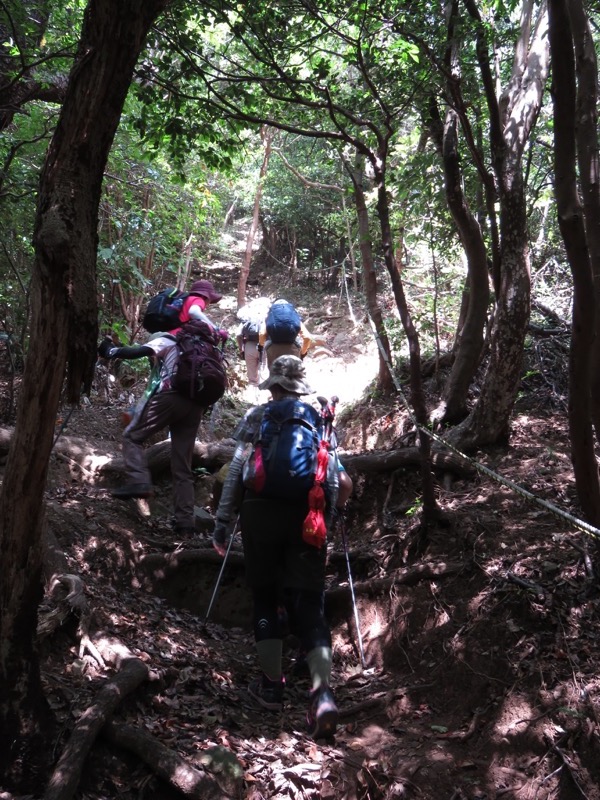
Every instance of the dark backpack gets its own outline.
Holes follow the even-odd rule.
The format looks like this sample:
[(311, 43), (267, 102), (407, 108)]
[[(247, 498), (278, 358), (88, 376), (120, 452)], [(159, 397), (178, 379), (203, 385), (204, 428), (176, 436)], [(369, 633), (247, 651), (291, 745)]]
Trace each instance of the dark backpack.
[(243, 341), (258, 342), (259, 338), (260, 329), (262, 322), (260, 319), (250, 319), (243, 324), (241, 333), (242, 335)]
[(300, 332), (301, 328), (301, 322), (299, 314), (293, 305), (285, 300), (277, 300), (271, 305), (266, 318), (266, 327), (267, 335), (272, 343), (283, 344), (289, 344), (293, 343)]
[(174, 288), (169, 287), (150, 299), (143, 317), (142, 324), (145, 329), (150, 333), (167, 332), (180, 326), (180, 315), (185, 301), (189, 295)]
[(226, 361), (222, 351), (218, 346), (220, 339), (211, 325), (203, 321), (193, 320), (184, 324), (175, 337), (179, 352), (177, 365), (171, 380), (172, 388), (193, 400), (198, 404), (205, 407), (211, 406), (222, 397), (227, 387)]
[(271, 402), (266, 404), (260, 430), (250, 457), (243, 467), (243, 485), (262, 497), (285, 499), (296, 501), (307, 499), (310, 490), (314, 484), (317, 466), (317, 456), (323, 432), (323, 422), (320, 414), (308, 404), (293, 397)]

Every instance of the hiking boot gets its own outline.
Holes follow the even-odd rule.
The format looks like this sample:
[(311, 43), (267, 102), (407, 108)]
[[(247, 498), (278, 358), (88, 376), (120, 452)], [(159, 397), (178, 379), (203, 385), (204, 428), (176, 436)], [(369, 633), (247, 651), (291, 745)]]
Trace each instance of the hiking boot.
[(152, 484), (142, 483), (137, 484), (128, 484), (111, 490), (111, 495), (116, 498), (120, 499), (141, 498), (148, 498), (153, 496), (153, 488)]
[(283, 677), (277, 681), (271, 681), (264, 673), (261, 677), (256, 679), (249, 684), (248, 689), (249, 695), (265, 708), (272, 710), (278, 711), (282, 710), (285, 681)]
[(337, 727), (338, 711), (332, 692), (328, 686), (323, 685), (311, 693), (307, 715), (307, 722), (310, 735), (315, 739), (332, 737), (335, 733)]

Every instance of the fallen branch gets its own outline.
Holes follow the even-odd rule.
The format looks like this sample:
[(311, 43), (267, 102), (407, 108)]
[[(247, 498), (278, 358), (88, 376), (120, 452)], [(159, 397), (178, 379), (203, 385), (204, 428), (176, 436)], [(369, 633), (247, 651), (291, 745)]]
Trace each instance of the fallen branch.
[(536, 595), (541, 600), (546, 600), (547, 594), (543, 587), (536, 583), (519, 577), (509, 571), (506, 575), (507, 581), (517, 585)]
[[(85, 596), (83, 582), (79, 576), (70, 574), (58, 574), (53, 576), (48, 587), (44, 601), (38, 613), (38, 623), (37, 630), (38, 636), (43, 637), (52, 633), (64, 624), (65, 620), (73, 613), (79, 618), (88, 617), (90, 612)], [(57, 603), (51, 610), (47, 607), (52, 603)], [(67, 589), (67, 595), (61, 597), (65, 588)]]
[(118, 705), (125, 696), (135, 690), (149, 675), (148, 667), (138, 658), (128, 658), (122, 661), (120, 670), (109, 683), (100, 690), (95, 703), (80, 716), (59, 759), (44, 795), (44, 800), (70, 800), (77, 790), (85, 760), (99, 732), (111, 716)]

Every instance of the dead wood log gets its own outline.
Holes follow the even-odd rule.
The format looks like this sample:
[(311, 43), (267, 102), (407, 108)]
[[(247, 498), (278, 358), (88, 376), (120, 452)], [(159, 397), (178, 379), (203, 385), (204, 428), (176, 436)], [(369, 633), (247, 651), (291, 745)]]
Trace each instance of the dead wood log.
[(91, 640), (90, 635), (90, 630), (92, 611), (85, 596), (84, 583), (78, 575), (66, 574), (55, 574), (50, 581), (38, 613), (38, 621), (37, 632), (40, 640), (54, 632), (74, 616), (78, 620), (77, 635), (79, 639), (78, 656), (81, 660), (86, 653), (90, 654), (101, 669), (106, 666), (104, 659)]
[[(403, 467), (419, 466), (421, 459), (420, 450), (414, 446), (390, 451), (379, 451), (354, 455), (344, 454), (342, 458), (345, 467), (350, 471), (367, 473), (389, 471)], [(436, 451), (432, 453), (432, 464), (435, 469), (444, 472), (453, 472), (464, 478), (469, 478), (475, 476), (476, 470), (469, 462), (450, 452)]]
[[(129, 725), (124, 725), (109, 721), (102, 730), (102, 735), (112, 742), (133, 752), (149, 766), (161, 778), (167, 781), (191, 800), (224, 800), (236, 795), (221, 786), (217, 779), (204, 771), (189, 764), (177, 753), (164, 745), (150, 735)], [(242, 769), (239, 764), (240, 774)]]
[[(202, 467), (211, 472), (216, 471), (227, 462), (231, 461), (235, 448), (235, 442), (231, 439), (207, 443), (196, 441), (194, 447), (192, 462), (193, 468)], [(166, 440), (148, 447), (146, 454), (149, 469), (154, 477), (169, 471), (170, 467), (170, 456), (171, 452), (170, 441)]]
[[(195, 562), (221, 565), (223, 558), (211, 547), (184, 550), (178, 550), (168, 553), (152, 553), (141, 556), (137, 565), (145, 572), (153, 573), (158, 577), (169, 571), (175, 570), (180, 566)], [(234, 552), (232, 548), (227, 560), (227, 564), (236, 567), (241, 567), (244, 563), (243, 553)]]
[[(92, 441), (83, 438), (67, 436), (63, 434), (56, 441), (53, 448), (53, 455), (69, 465), (74, 478), (81, 480), (95, 480), (118, 456), (118, 445), (107, 441)], [(0, 454), (7, 453), (14, 432), (12, 428), (4, 427), (0, 429)]]
[[(421, 564), (410, 568), (397, 570), (392, 576), (381, 579), (375, 579), (354, 583), (354, 591), (356, 596), (373, 596), (388, 592), (394, 585), (404, 585), (411, 586), (423, 580), (431, 580), (455, 574), (465, 569), (465, 563), (452, 563), (440, 562), (435, 564)], [(329, 602), (339, 602), (351, 597), (350, 586), (345, 586), (327, 590), (325, 599)]]
[[(194, 562), (220, 565), (223, 559), (212, 547), (196, 548), (197, 549), (177, 550), (167, 553), (151, 553), (142, 555), (136, 563), (136, 570), (139, 569), (145, 573), (158, 578), (165, 577), (167, 573), (177, 570), (177, 568)], [(352, 564), (365, 564), (373, 560), (373, 556), (357, 550), (351, 549), (348, 554)], [(244, 564), (244, 557), (242, 552), (236, 551), (232, 548), (227, 561), (228, 566), (241, 569)], [(333, 552), (328, 555), (328, 562), (346, 567), (346, 554), (342, 552)]]
[[(120, 442), (97, 441), (62, 435), (56, 441), (53, 450), (53, 456), (66, 463), (74, 479), (93, 482), (104, 476), (125, 473), (125, 466), (120, 451)], [(231, 438), (216, 442), (204, 442), (196, 441), (193, 454), (193, 467), (203, 467), (213, 472), (232, 459), (236, 443)], [(154, 477), (170, 470), (170, 440), (164, 440), (148, 447), (146, 453), (149, 468)], [(7, 453), (13, 433), (13, 428), (3, 427), (0, 431), (0, 455)]]
[(135, 690), (149, 675), (148, 667), (138, 658), (127, 658), (122, 662), (120, 671), (98, 692), (96, 702), (83, 713), (78, 720), (52, 774), (43, 800), (69, 800), (77, 791), (85, 759), (99, 732), (109, 719), (118, 705), (125, 696)]
[(407, 693), (407, 689), (400, 687), (381, 693), (340, 709), (339, 714), (340, 719), (349, 719), (364, 711), (378, 711), (387, 709), (389, 705), (398, 699), (404, 697)]

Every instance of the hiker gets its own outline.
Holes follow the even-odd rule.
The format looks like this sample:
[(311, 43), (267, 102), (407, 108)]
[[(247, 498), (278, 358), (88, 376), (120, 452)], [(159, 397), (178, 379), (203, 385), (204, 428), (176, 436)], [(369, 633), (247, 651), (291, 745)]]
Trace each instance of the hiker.
[[(191, 320), (203, 321), (220, 331), (221, 338), (226, 338), (225, 333), (222, 329), (218, 329), (205, 313), (205, 311), (208, 305), (217, 303), (222, 299), (222, 295), (216, 291), (211, 281), (203, 279), (193, 283), (189, 291), (189, 295), (183, 303), (182, 309), (179, 315), (179, 322), (185, 323)], [(169, 332), (177, 331), (177, 328)]]
[[(309, 405), (299, 402), (301, 397), (313, 393), (307, 382), (304, 365), (297, 356), (283, 355), (273, 362), (269, 376), (258, 388), (271, 391), (273, 401), (250, 409), (239, 424), (235, 434), (237, 445), (223, 488), (216, 516), (213, 545), (219, 554), (225, 556), (236, 507), (239, 511), (247, 581), (252, 591), (254, 630), (258, 659), (263, 675), (249, 684), (248, 693), (263, 707), (274, 710), (282, 709), (285, 681), (282, 671), (283, 636), (279, 612), (283, 595), (291, 632), (299, 638), (311, 675), (311, 687), (307, 717), (309, 730), (315, 738), (334, 735), (338, 714), (330, 683), (332, 658), (331, 635), (324, 613), (326, 542), (318, 547), (308, 543), (303, 536), (309, 505), (307, 489), (297, 500), (262, 495), (250, 489), (240, 490), (243, 468), (249, 464), (260, 432), (264, 431), (263, 420), (273, 416), (282, 404), (298, 402), (304, 409)], [(339, 477), (337, 455), (333, 450), (327, 457), (326, 484), (330, 498), (325, 513), (328, 524), (338, 500)], [(279, 477), (289, 475), (288, 470), (274, 470)], [(315, 409), (308, 407), (314, 416), (321, 418)]]
[(259, 350), (259, 333), (263, 320), (259, 321), (257, 326), (251, 320), (241, 323), (236, 332), (236, 340), (238, 348), (239, 357), (244, 360), (246, 366), (249, 390), (249, 400), (254, 403), (258, 402), (259, 394), (259, 383), (261, 371), (263, 367), (263, 352), (261, 347)]
[[(112, 496), (119, 499), (146, 498), (153, 496), (153, 486), (144, 451), (143, 443), (168, 426), (171, 442), (171, 469), (173, 484), (174, 530), (179, 535), (195, 534), (195, 499), (192, 460), (194, 445), (200, 423), (205, 412), (225, 391), (226, 377), (223, 361), (217, 345), (225, 340), (227, 333), (216, 328), (204, 314), (205, 305), (221, 298), (209, 281), (198, 281), (191, 287), (198, 292), (182, 313), (182, 326), (169, 332), (157, 332), (143, 345), (116, 347), (110, 338), (103, 339), (98, 348), (99, 357), (110, 359), (127, 359), (150, 358), (153, 366), (148, 386), (123, 434), (122, 447), (128, 478), (125, 484), (112, 490)], [(203, 368), (208, 370), (201, 381), (198, 391), (193, 394), (184, 387), (177, 388), (178, 368), (184, 357), (182, 347), (189, 335), (198, 337), (209, 337), (202, 344), (209, 354)]]
[(264, 349), (267, 359), (267, 364), (270, 368), (274, 360), (282, 355), (293, 355), (304, 359), (313, 341), (312, 336), (302, 321), (295, 307), (283, 298), (279, 298), (273, 302), (260, 330), (258, 342), (258, 351), (261, 356)]

